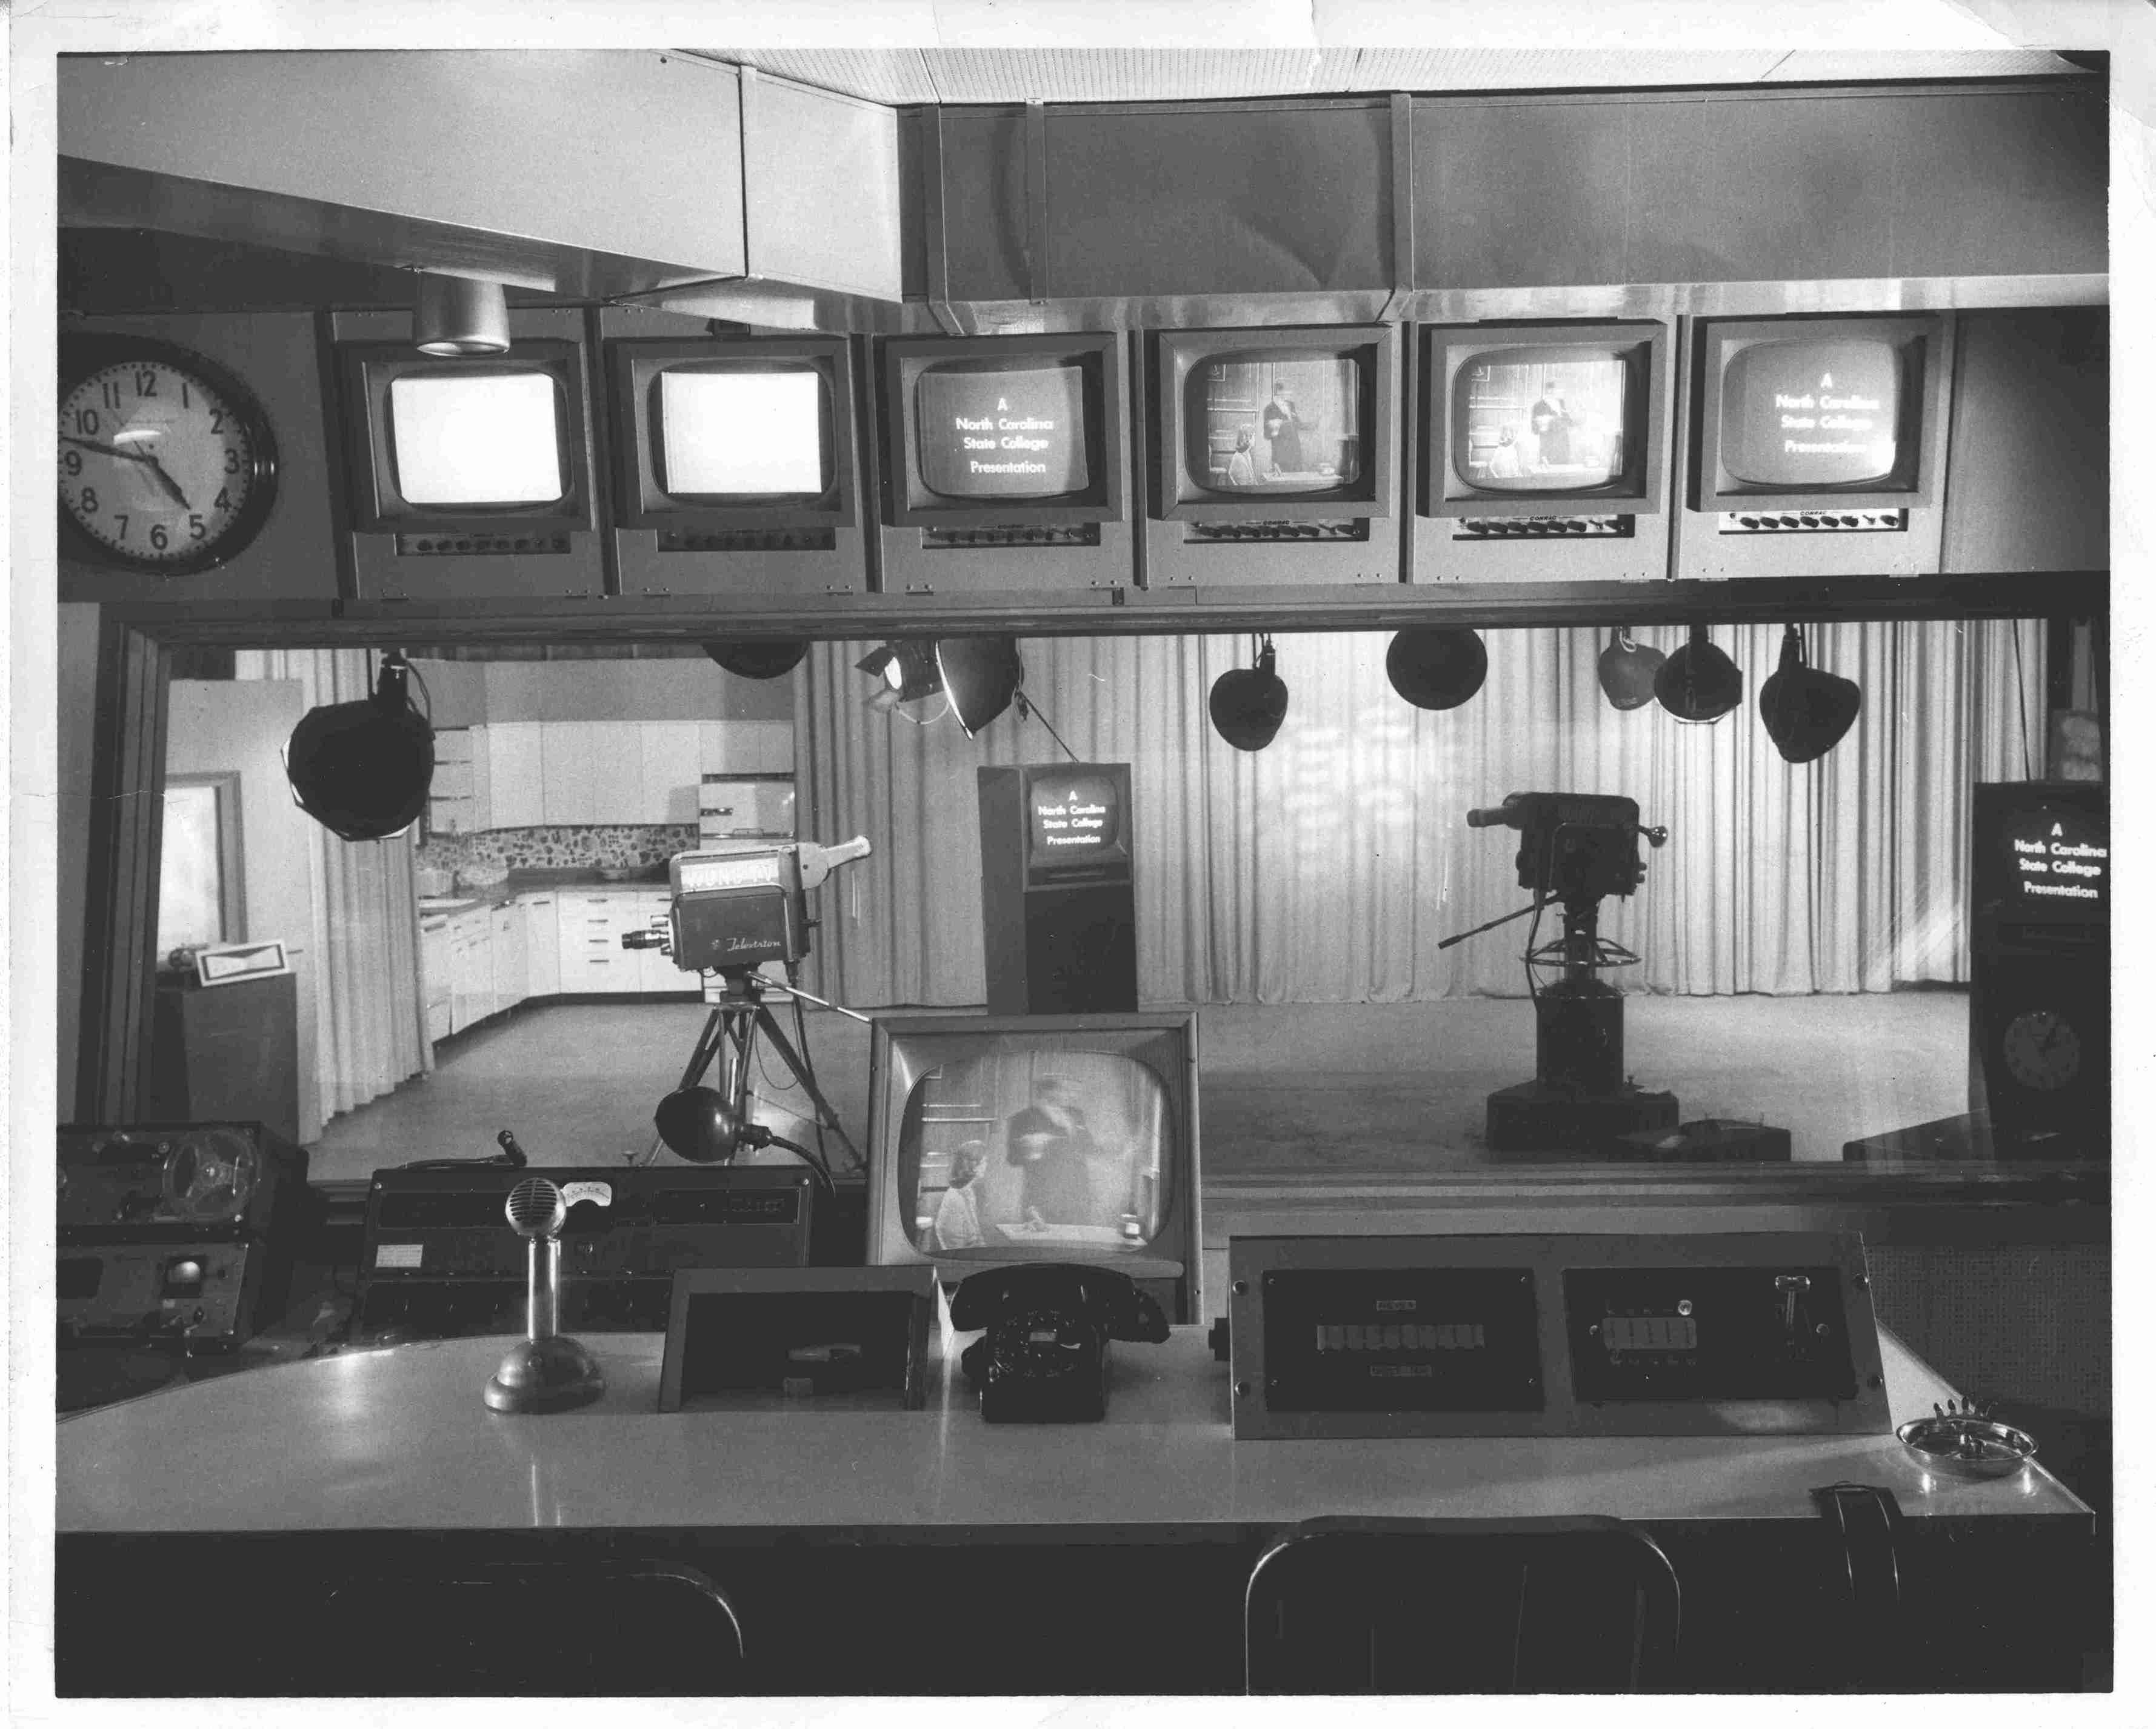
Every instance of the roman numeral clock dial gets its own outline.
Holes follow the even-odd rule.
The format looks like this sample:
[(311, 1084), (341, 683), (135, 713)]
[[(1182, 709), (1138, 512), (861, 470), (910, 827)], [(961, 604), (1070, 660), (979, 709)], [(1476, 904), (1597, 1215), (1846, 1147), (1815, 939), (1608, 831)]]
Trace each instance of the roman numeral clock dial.
[(268, 514), (276, 487), (275, 452), (268, 419), (244, 384), (201, 357), (167, 345), (131, 341), (80, 350), (64, 369), (57, 446), (63, 535), (69, 554), (96, 562), (165, 576), (182, 576), (223, 563), (252, 541)]

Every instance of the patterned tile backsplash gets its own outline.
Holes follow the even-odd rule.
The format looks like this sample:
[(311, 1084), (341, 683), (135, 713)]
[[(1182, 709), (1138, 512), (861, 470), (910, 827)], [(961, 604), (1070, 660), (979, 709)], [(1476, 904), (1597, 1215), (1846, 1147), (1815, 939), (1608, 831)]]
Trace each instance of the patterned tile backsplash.
[(419, 846), (415, 862), (422, 870), (455, 871), (468, 865), (497, 865), (510, 868), (633, 868), (662, 864), (675, 853), (693, 849), (699, 839), (697, 824), (634, 826), (547, 826), (434, 835)]

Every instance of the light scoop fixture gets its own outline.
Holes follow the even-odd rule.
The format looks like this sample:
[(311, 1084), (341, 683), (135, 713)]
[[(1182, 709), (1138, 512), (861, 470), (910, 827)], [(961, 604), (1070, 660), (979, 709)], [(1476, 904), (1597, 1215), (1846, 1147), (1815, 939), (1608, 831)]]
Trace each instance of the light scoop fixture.
[(501, 283), (422, 271), (418, 274), (414, 316), (414, 341), (421, 353), (444, 357), (499, 355), (506, 352), (511, 345), (505, 289)]

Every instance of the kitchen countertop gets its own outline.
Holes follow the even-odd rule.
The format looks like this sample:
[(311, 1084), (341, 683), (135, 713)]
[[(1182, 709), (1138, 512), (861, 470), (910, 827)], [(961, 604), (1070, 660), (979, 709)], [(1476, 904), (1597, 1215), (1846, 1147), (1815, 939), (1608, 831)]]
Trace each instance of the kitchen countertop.
[(665, 865), (643, 867), (636, 877), (622, 880), (606, 880), (596, 869), (582, 867), (513, 869), (502, 882), (483, 888), (461, 889), (446, 895), (419, 895), (417, 902), (423, 918), (453, 916), (475, 908), (502, 905), (525, 895), (562, 889), (608, 894), (638, 895), (666, 890), (668, 883)]

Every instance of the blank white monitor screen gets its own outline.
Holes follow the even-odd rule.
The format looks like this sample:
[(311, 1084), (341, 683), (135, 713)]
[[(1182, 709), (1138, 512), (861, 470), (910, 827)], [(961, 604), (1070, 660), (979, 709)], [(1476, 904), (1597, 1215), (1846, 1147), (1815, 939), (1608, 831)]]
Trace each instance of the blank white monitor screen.
[(701, 495), (815, 495), (829, 485), (821, 417), (823, 379), (814, 370), (778, 372), (705, 371), (683, 368), (660, 374), (661, 455), (665, 488), (670, 494)]
[(398, 489), (408, 505), (497, 505), (553, 504), (566, 494), (558, 384), (552, 375), (542, 370), (481, 373), (406, 374), (389, 383), (389, 423)]

